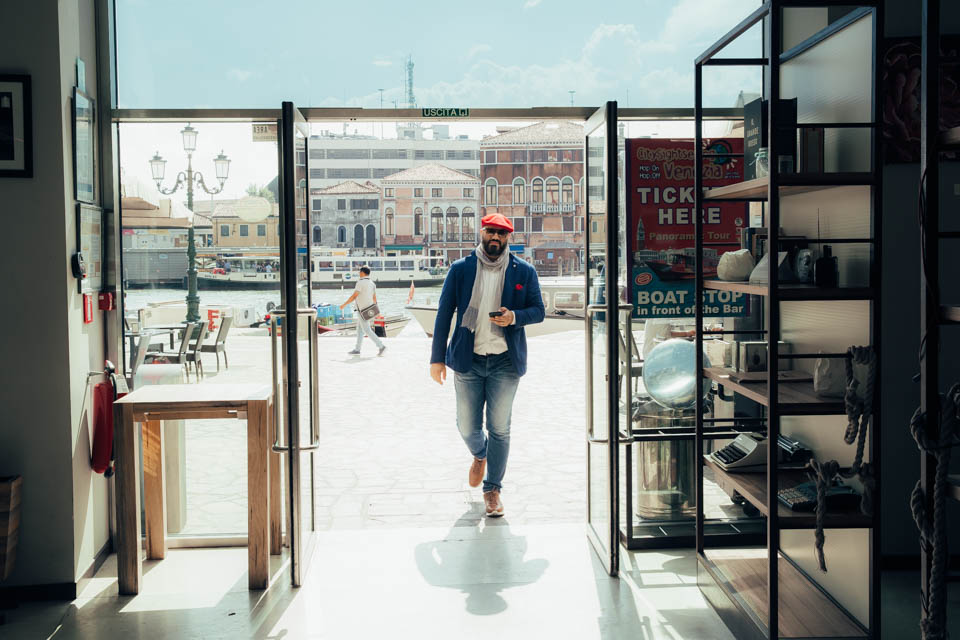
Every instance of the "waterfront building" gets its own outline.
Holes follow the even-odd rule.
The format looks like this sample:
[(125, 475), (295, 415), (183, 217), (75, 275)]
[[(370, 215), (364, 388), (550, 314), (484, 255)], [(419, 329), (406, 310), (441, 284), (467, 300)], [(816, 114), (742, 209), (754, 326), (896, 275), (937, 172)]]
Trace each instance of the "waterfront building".
[(402, 171), (384, 178), (381, 182), (383, 190), (382, 209), (384, 252), (388, 255), (419, 254), (442, 257), (449, 263), (469, 253), (477, 244), (479, 180), (473, 176), (444, 165), (431, 163)]
[(371, 183), (361, 184), (354, 181), (344, 181), (322, 189), (311, 189), (310, 202), (311, 233), (310, 240), (311, 247), (341, 248), (349, 248), (354, 255), (376, 255), (381, 242), (380, 190)]
[[(515, 252), (522, 250), (527, 257), (532, 257), (539, 273), (546, 275), (582, 269), (584, 238), (584, 133), (582, 124), (559, 121), (538, 123), (514, 129), (502, 128), (498, 134), (481, 140), (481, 216), (496, 212), (511, 218), (515, 229), (513, 240)], [(542, 252), (535, 250), (540, 246), (554, 247)]]
[[(403, 123), (396, 126), (396, 139), (382, 139), (370, 135), (338, 134), (327, 131), (309, 138), (309, 185), (311, 190), (333, 186), (349, 179), (363, 184), (369, 181), (379, 187), (384, 177), (425, 164), (442, 162), (446, 166), (474, 177), (479, 177), (479, 141), (470, 139), (463, 134), (451, 139), (448, 125), (425, 126)], [(424, 136), (429, 131), (433, 137)]]
[(220, 203), (215, 208), (212, 215), (213, 246), (219, 250), (232, 249), (269, 248), (276, 252), (279, 247), (279, 207), (277, 203), (271, 203), (271, 210), (267, 217), (259, 220), (251, 219), (239, 215), (232, 203)]

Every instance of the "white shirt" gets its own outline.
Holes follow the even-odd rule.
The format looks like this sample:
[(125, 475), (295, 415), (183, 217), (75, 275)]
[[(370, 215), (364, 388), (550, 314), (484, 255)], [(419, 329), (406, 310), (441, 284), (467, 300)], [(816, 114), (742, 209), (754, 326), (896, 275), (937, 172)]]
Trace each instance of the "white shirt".
[(477, 268), (477, 277), (482, 277), (483, 294), (478, 307), (477, 327), (474, 340), (474, 353), (480, 355), (491, 355), (500, 354), (507, 351), (508, 347), (504, 337), (494, 334), (491, 329), (492, 325), (488, 312), (500, 310), (502, 291), (496, 290), (498, 275), (494, 270), (484, 269), (478, 263)]
[(355, 301), (356, 309), (359, 311), (374, 304), (374, 296), (376, 287), (372, 280), (368, 277), (362, 277), (357, 282), (355, 286), (355, 291), (357, 294)]

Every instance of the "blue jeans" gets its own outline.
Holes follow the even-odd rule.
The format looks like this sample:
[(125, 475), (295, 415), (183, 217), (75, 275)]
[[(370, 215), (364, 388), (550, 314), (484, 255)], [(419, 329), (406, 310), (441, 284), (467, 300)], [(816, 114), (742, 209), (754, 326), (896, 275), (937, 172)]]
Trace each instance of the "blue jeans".
[(379, 350), (383, 348), (383, 342), (377, 337), (370, 324), (370, 321), (366, 320), (357, 312), (356, 316), (357, 324), (357, 333), (355, 351), (360, 351), (364, 334), (370, 337)]
[[(499, 490), (505, 472), (509, 449), (510, 429), (512, 406), (519, 382), (519, 378), (507, 352), (500, 354), (484, 356), (474, 354), (471, 369), (468, 373), (455, 372), (455, 386), (457, 402), (457, 426), (461, 436), (474, 458), (487, 459), (486, 476), (483, 482), (483, 491)], [(486, 405), (486, 436), (483, 430), (483, 419), (484, 405)]]

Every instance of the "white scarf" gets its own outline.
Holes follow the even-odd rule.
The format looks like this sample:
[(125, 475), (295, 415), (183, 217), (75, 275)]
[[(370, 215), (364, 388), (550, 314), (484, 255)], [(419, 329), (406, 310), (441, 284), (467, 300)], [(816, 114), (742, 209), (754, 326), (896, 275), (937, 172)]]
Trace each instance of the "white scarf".
[[(481, 244), (474, 250), (477, 257), (477, 270), (468, 307), (464, 313), (461, 325), (472, 332), (476, 332), (480, 312), (479, 306), (483, 296), (483, 279), (481, 269), (496, 272), (497, 277), (495, 281), (496, 285), (495, 291), (502, 292), (506, 270), (509, 263), (510, 249), (505, 245), (503, 253), (495, 259), (491, 258), (484, 252)], [(499, 336), (503, 335), (503, 328), (491, 322), (491, 330), (493, 334)]]

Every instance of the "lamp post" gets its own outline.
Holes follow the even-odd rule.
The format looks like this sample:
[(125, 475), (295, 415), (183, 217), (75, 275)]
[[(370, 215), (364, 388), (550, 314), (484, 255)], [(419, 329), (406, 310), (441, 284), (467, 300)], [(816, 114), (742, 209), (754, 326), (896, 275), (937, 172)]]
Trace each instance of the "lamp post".
[[(172, 194), (185, 184), (187, 193), (187, 207), (193, 214), (194, 181), (207, 193), (213, 195), (220, 193), (228, 176), (230, 161), (222, 152), (214, 159), (215, 170), (220, 188), (211, 189), (207, 187), (201, 173), (192, 170), (192, 155), (196, 148), (197, 131), (188, 124), (181, 132), (184, 150), (187, 154), (187, 168), (185, 172), (178, 173), (175, 185), (169, 189), (162, 189), (161, 184), (164, 177), (166, 161), (157, 152), (150, 161), (151, 173), (161, 194), (168, 195)], [(197, 274), (194, 220), (188, 229), (188, 268), (187, 272), (188, 280), (187, 307), (186, 322), (199, 322), (199, 298), (197, 292)]]

